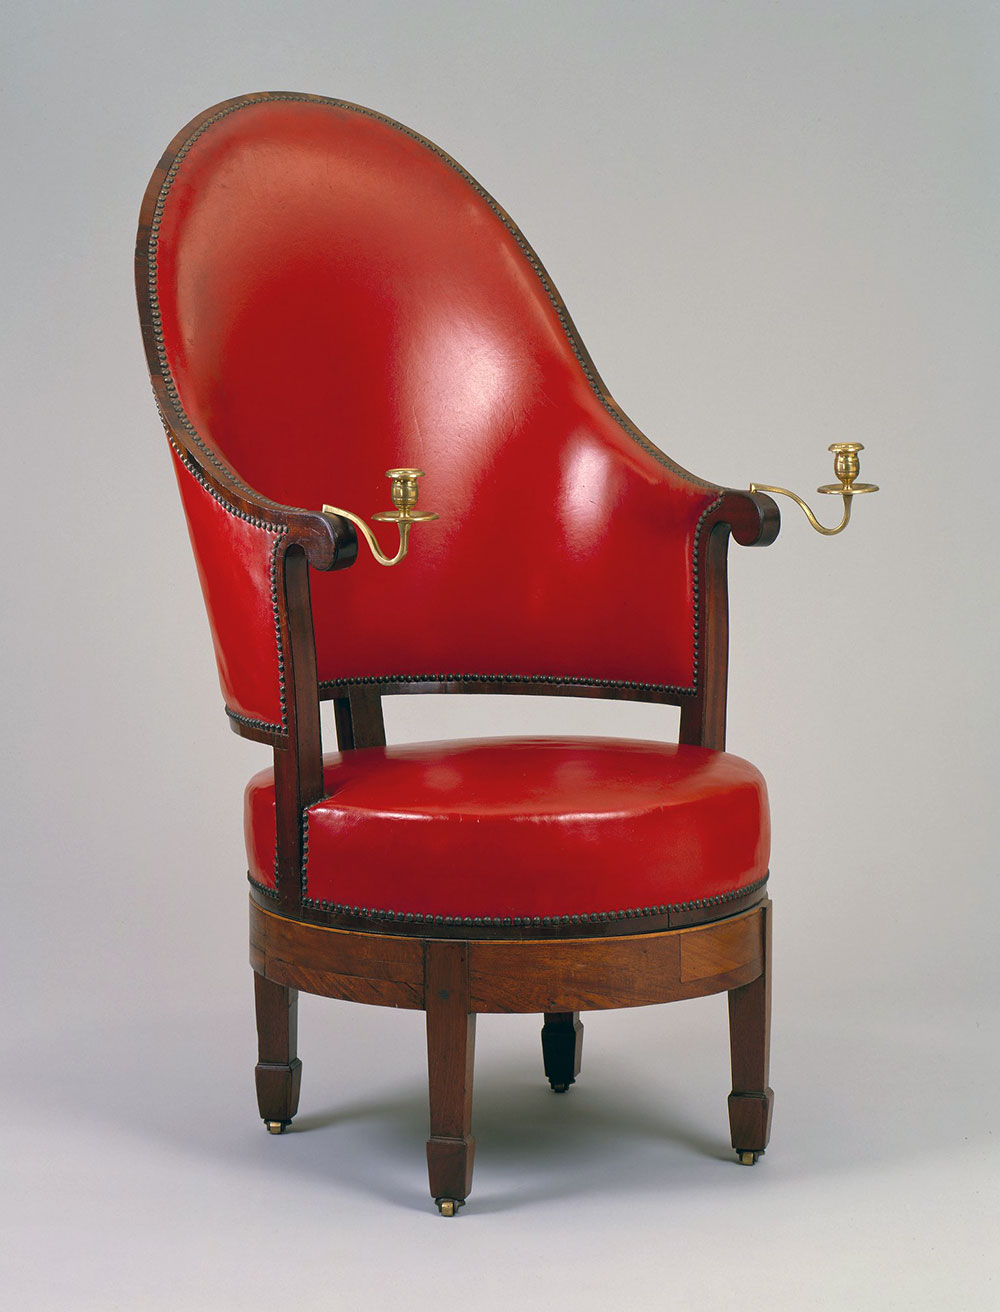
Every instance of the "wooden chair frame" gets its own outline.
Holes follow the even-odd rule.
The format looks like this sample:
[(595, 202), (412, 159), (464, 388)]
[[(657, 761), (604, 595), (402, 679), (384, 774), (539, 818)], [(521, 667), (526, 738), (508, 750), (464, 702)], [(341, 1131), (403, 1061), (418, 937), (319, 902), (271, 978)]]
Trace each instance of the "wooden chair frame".
[[(302, 811), (323, 797), (320, 702), (332, 699), (338, 744), (342, 751), (385, 744), (381, 697), (452, 692), (586, 697), (664, 703), (680, 707), (680, 742), (718, 750), (725, 746), (728, 651), (727, 553), (730, 536), (742, 545), (766, 545), (776, 538), (780, 521), (777, 506), (767, 494), (720, 488), (698, 535), (695, 564), (700, 613), (693, 692), (677, 693), (636, 685), (565, 684), (544, 679), (448, 679), (321, 686), (318, 680), (308, 570), (341, 570), (355, 562), (358, 546), (354, 526), (338, 516), (280, 506), (256, 492), (191, 438), (174, 388), (163, 375), (157, 346), (160, 330), (150, 294), (150, 237), (160, 188), (185, 141), (223, 105), (196, 118), (172, 141), (149, 183), (141, 212), (136, 257), (136, 282), (147, 361), (166, 436), (188, 471), (231, 512), (278, 529), (276, 611), (284, 664), (286, 723), (283, 733), (230, 714), (231, 729), (274, 750), (277, 836), (276, 895), (250, 888), (250, 958), (254, 973), (259, 1051), (256, 1079), (260, 1115), (275, 1134), (288, 1127), (297, 1110), (301, 1070), (296, 1048), (297, 991), (426, 1012), (430, 1100), (429, 1192), (445, 1214), (453, 1214), (470, 1192), (474, 1152), (471, 1113), (475, 1016), (491, 1012), (537, 1012), (545, 1015), (542, 1035), (545, 1072), (555, 1090), (568, 1089), (579, 1070), (582, 1035), (580, 1011), (645, 1005), (720, 992), (728, 992), (733, 1083), (729, 1101), (732, 1143), (742, 1162), (753, 1163), (767, 1146), (773, 1096), (768, 1083), (771, 905), (761, 885), (736, 900), (711, 898), (647, 916), (637, 934), (634, 921), (576, 923), (577, 917), (539, 927), (385, 920), (375, 931), (370, 920), (302, 903)], [(625, 418), (606, 390), (560, 299), (560, 315), (608, 410)]]

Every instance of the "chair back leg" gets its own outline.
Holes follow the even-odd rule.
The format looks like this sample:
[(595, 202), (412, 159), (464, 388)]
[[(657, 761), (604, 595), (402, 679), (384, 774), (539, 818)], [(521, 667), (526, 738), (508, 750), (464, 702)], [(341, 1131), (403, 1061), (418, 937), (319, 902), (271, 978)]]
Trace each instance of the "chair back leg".
[(583, 1026), (578, 1012), (562, 1013), (545, 1013), (541, 1037), (543, 1053), (544, 1072), (554, 1092), (566, 1092), (581, 1070), (583, 1035)]

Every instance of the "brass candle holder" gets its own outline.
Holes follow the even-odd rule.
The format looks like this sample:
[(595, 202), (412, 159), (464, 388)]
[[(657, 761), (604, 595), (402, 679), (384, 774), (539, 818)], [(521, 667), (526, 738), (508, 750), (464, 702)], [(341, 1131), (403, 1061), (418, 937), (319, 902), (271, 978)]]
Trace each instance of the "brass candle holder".
[(373, 533), (363, 519), (351, 512), (325, 503), (322, 508), (324, 513), (336, 514), (352, 522), (360, 530), (368, 544), (376, 561), (383, 566), (397, 565), (407, 555), (409, 534), (413, 524), (439, 519), (439, 514), (416, 509), (418, 494), (418, 479), (424, 475), (424, 470), (409, 468), (398, 468), (386, 471), (386, 477), (391, 480), (390, 495), (395, 508), (390, 511), (379, 512), (372, 515), (372, 520), (393, 522), (397, 524), (400, 537), (400, 544), (396, 554), (391, 558), (384, 553)]
[(835, 527), (827, 527), (821, 524), (805, 501), (795, 493), (785, 488), (755, 483), (750, 483), (750, 492), (763, 492), (787, 496), (798, 504), (815, 530), (821, 534), (831, 536), (840, 533), (849, 524), (854, 496), (879, 491), (877, 485), (856, 482), (860, 469), (859, 452), (864, 449), (863, 444), (852, 442), (830, 444), (828, 450), (834, 454), (834, 471), (839, 482), (820, 486), (817, 491), (823, 494), (839, 494), (843, 496), (844, 512), (841, 522)]

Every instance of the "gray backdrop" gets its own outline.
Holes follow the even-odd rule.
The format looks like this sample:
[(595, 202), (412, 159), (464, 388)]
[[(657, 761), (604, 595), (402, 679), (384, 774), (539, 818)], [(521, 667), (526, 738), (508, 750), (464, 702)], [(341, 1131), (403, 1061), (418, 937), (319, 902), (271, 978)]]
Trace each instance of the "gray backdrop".
[[(528, 1307), (995, 1307), (996, 1171), (996, 529), (992, 519), (997, 368), (998, 6), (985, 0), (579, 3), (36, 2), (14, 0), (4, 53), (4, 430), (6, 479), (4, 845), (4, 1284), (18, 1308), (251, 1309), (290, 1300), (302, 1308)], [(721, 483), (780, 482), (805, 494), (830, 477), (828, 442), (865, 441), (863, 476), (883, 485), (840, 539), (820, 539), (790, 503), (775, 547), (734, 554), (730, 747), (761, 765), (773, 796), (776, 936), (773, 1145), (753, 1172), (730, 1162), (724, 999), (588, 1019), (584, 1074), (568, 1099), (552, 1099), (541, 1077), (536, 1018), (484, 1018), (478, 1044), (476, 1193), (458, 1223), (439, 1221), (425, 1193), (423, 1036), (420, 1016), (303, 1000), (301, 1133), (269, 1140), (256, 1120), (240, 801), (243, 783), (268, 754), (228, 733), (182, 517), (146, 378), (133, 301), (131, 259), (138, 202), (161, 149), (192, 114), (225, 97), (260, 89), (314, 90), (371, 105), (429, 135), (468, 167), (513, 215), (548, 266), (611, 390), (636, 422), (685, 466)], [(577, 703), (401, 699), (387, 707), (392, 739), (528, 729), (673, 735), (674, 711)]]

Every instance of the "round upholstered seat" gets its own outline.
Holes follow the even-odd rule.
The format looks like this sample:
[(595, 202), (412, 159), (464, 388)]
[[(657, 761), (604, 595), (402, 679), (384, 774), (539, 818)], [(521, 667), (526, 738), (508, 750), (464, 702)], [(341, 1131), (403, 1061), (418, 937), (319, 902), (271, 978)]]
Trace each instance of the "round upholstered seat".
[[(333, 911), (379, 918), (496, 925), (535, 925), (664, 913), (685, 904), (717, 903), (737, 897), (767, 875), (769, 823), (765, 783), (757, 769), (740, 757), (692, 746), (593, 738), (534, 738), (456, 741), (364, 749), (324, 757), (325, 798), (304, 811), (303, 893), (308, 902)], [(246, 829), (251, 879), (265, 888), (275, 888), (274, 776), (269, 769), (252, 778), (246, 793)]]

